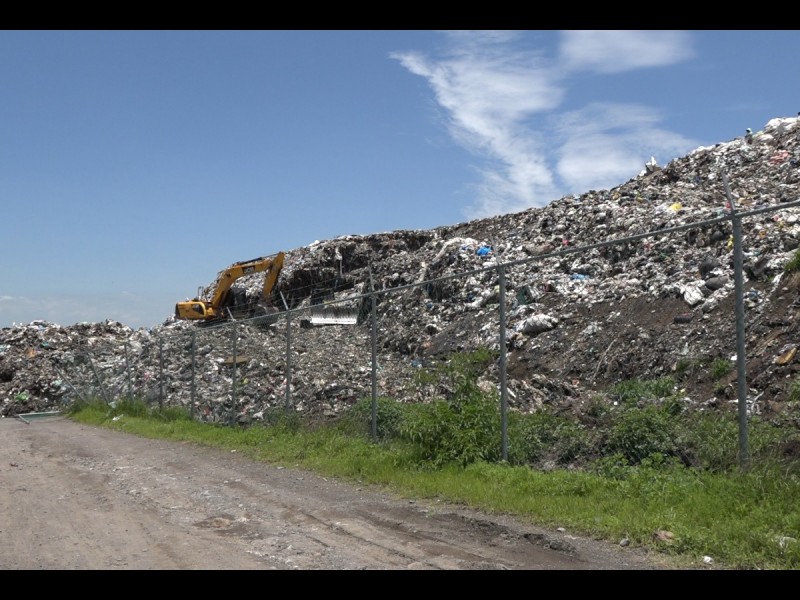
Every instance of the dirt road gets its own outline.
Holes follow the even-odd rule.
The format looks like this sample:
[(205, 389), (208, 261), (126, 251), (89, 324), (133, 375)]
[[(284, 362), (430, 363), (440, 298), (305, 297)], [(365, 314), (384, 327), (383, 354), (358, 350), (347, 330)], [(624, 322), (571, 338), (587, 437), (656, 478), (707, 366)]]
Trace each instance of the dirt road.
[(157, 441), (79, 424), (59, 415), (23, 421), (15, 418), (0, 419), (0, 569), (122, 570), (257, 569), (290, 570), (421, 569), (641, 570), (661, 568), (654, 558), (629, 548), (582, 539), (554, 530), (543, 530), (512, 520), (433, 502), (398, 498), (371, 487), (361, 487), (305, 472), (253, 462), (237, 454), (184, 443)]

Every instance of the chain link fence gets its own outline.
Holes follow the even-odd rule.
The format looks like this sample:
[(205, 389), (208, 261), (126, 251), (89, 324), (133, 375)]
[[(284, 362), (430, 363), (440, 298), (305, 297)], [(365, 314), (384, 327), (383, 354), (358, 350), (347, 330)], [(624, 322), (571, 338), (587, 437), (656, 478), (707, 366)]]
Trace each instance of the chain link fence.
[[(730, 224), (736, 299), (735, 306), (736, 358), (741, 457), (747, 463), (747, 425), (748, 407), (742, 253), (742, 220), (770, 219), (772, 213), (800, 206), (800, 200), (738, 212), (726, 186), (729, 206), (710, 219), (559, 250), (520, 260), (495, 263), (484, 268), (377, 290), (371, 276), (363, 294), (347, 298), (348, 304), (359, 306), (356, 325), (310, 325), (308, 304), (269, 316), (206, 327), (195, 326), (159, 332), (133, 332), (113, 343), (93, 342), (53, 361), (70, 398), (102, 397), (109, 403), (122, 398), (143, 399), (150, 405), (187, 407), (195, 418), (209, 422), (231, 424), (263, 419), (271, 411), (288, 411), (324, 417), (334, 415), (363, 398), (373, 399), (373, 435), (375, 402), (384, 395), (400, 402), (426, 402), (449, 393), (453, 382), (420, 378), (426, 348), (410, 348), (388, 338), (388, 332), (404, 325), (399, 321), (409, 309), (418, 315), (432, 314), (424, 326), (431, 335), (448, 329), (452, 352), (468, 351), (467, 331), (477, 331), (482, 345), (497, 352), (500, 357), (479, 383), (499, 395), (504, 427), (503, 456), (506, 452), (506, 419), (510, 397), (517, 404), (524, 403), (523, 393), (508, 390), (507, 351), (516, 332), (532, 333), (552, 327), (537, 314), (526, 319), (513, 332), (508, 329), (508, 315), (543, 292), (532, 279), (517, 276), (518, 267), (560, 260), (574, 254), (608, 261), (614, 252), (636, 253), (638, 244), (649, 244), (648, 239), (681, 235), (688, 236), (720, 224)], [(480, 299), (471, 295), (460, 299), (474, 308), (457, 316), (479, 324), (458, 330), (460, 324), (438, 321), (432, 312), (438, 299), (455, 288), (463, 290), (468, 279), (486, 291)], [(543, 384), (538, 387), (538, 394), (559, 393)], [(340, 328), (336, 336), (327, 335), (330, 327)], [(461, 335), (466, 340), (463, 346), (457, 343)]]

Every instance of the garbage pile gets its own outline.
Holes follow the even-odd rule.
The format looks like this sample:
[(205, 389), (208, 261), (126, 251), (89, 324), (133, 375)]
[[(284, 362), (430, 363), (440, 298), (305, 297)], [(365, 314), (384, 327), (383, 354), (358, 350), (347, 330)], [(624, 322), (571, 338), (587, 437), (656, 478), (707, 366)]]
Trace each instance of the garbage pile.
[[(130, 395), (165, 404), (189, 407), (197, 418), (213, 422), (249, 422), (281, 408), (329, 418), (372, 392), (404, 402), (418, 402), (448, 394), (448, 382), (420, 378), (421, 371), (457, 353), (506, 345), (508, 403), (513, 410), (533, 411), (545, 406), (583, 412), (596, 401), (613, 401), (607, 392), (616, 382), (672, 377), (685, 401), (701, 408), (737, 410), (735, 278), (732, 211), (741, 212), (748, 409), (771, 418), (790, 418), (800, 396), (797, 313), (800, 303), (800, 278), (785, 270), (800, 245), (800, 151), (800, 118), (771, 119), (761, 130), (711, 147), (702, 147), (661, 167), (652, 157), (638, 176), (616, 188), (563, 197), (544, 207), (432, 229), (344, 236), (288, 251), (275, 293), (292, 310), (257, 324), (241, 322), (208, 329), (169, 318), (154, 328), (134, 330), (114, 321), (65, 327), (41, 321), (0, 330), (0, 413), (4, 416), (61, 409), (77, 398), (92, 395), (114, 400)], [(301, 311), (323, 301), (353, 308), (359, 317), (351, 324), (316, 326)], [(487, 391), (500, 389), (499, 361), (489, 366), (480, 381)], [(257, 294), (260, 278), (239, 282)], [(506, 329), (499, 329), (502, 300)]]

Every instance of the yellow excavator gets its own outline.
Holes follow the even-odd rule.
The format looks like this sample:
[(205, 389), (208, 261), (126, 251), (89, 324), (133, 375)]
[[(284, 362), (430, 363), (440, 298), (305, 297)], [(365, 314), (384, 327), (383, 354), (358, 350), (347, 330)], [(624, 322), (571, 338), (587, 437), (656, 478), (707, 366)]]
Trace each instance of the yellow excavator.
[[(271, 306), (270, 297), (284, 263), (285, 253), (280, 251), (276, 254), (245, 261), (240, 261), (219, 272), (215, 283), (205, 289), (200, 288), (195, 299), (175, 303), (175, 319), (195, 320), (205, 324), (234, 319), (255, 317), (277, 311)], [(242, 277), (266, 271), (260, 297), (253, 299), (248, 298), (247, 290), (233, 287), (234, 282)]]

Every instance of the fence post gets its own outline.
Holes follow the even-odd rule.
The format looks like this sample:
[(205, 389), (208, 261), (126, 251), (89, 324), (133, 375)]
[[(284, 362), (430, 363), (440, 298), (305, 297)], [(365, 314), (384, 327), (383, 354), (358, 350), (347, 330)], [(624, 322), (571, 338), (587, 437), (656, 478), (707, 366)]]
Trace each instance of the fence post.
[(193, 420), (195, 416), (196, 386), (196, 332), (195, 328), (192, 328), (191, 335), (191, 373), (190, 396), (190, 415)]
[(280, 292), (281, 298), (285, 309), (286, 317), (286, 349), (285, 372), (286, 387), (285, 394), (285, 410), (288, 415), (290, 408), (290, 395), (291, 373), (291, 338), (290, 315), (291, 312), (282, 292)]
[(499, 319), (500, 333), (499, 337), (500, 351), (500, 381), (501, 403), (502, 457), (503, 462), (508, 460), (507, 405), (507, 382), (506, 365), (507, 361), (506, 342), (506, 287), (505, 266), (501, 263), (498, 267), (499, 277)]
[[(235, 414), (236, 399), (237, 401), (236, 392), (237, 364), (238, 357), (237, 356), (237, 338), (238, 340), (237, 322), (233, 320), (232, 327), (232, 338), (233, 336), (232, 345), (233, 349), (232, 364), (232, 387), (231, 391), (232, 405), (231, 411)], [(233, 417), (231, 415), (228, 422), (233, 423)]]
[(734, 252), (735, 306), (736, 322), (737, 376), (739, 439), (740, 468), (746, 471), (749, 467), (747, 401), (746, 363), (743, 288), (743, 260), (741, 218), (737, 214), (734, 198), (730, 192), (726, 173), (723, 169), (722, 176), (726, 196), (729, 202), (733, 232)]
[(129, 344), (127, 339), (124, 346), (125, 354), (125, 366), (127, 378), (128, 386), (128, 398), (130, 402), (133, 402), (133, 390), (131, 373), (129, 361), (129, 353), (128, 348)]
[(159, 406), (163, 411), (164, 395), (164, 371), (163, 348), (163, 337), (159, 336)]
[(373, 441), (377, 441), (377, 352), (376, 341), (377, 337), (376, 300), (373, 283), (371, 264), (369, 270), (371, 310), (371, 384), (372, 386), (371, 391), (372, 395), (371, 402), (371, 428)]

